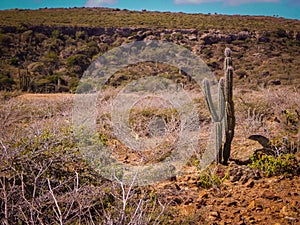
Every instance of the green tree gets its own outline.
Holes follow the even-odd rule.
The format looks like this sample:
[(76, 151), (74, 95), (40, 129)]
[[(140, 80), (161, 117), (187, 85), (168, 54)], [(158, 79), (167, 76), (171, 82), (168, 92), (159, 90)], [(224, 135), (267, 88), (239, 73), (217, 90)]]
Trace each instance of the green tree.
[(9, 91), (13, 89), (13, 84), (14, 86), (15, 82), (9, 75), (6, 75), (0, 74), (0, 90), (2, 90)]

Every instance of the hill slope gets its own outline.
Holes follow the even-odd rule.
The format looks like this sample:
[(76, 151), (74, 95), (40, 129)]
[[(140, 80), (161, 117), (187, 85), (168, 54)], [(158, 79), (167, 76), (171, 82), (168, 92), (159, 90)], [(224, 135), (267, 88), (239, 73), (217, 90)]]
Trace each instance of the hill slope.
[(74, 8), (70, 9), (11, 10), (0, 11), (0, 89), (5, 90), (21, 89), (25, 91), (38, 92), (47, 92), (70, 91), (74, 90), (83, 73), (93, 60), (114, 47), (136, 40), (164, 40), (186, 47), (202, 58), (216, 74), (221, 75), (223, 49), (230, 46), (233, 51), (233, 57), (239, 59), (235, 61), (235, 68), (237, 76), (236, 84), (249, 86), (276, 84), (299, 84), (300, 36), (300, 21), (269, 17), (237, 16), (150, 12), (144, 11), (140, 12), (115, 9), (95, 8)]

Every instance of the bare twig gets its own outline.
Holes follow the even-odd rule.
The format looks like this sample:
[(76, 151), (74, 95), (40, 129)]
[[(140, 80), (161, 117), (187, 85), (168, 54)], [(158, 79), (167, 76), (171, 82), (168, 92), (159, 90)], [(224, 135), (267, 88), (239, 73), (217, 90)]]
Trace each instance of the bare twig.
[(57, 218), (59, 221), (60, 225), (63, 225), (63, 219), (60, 207), (59, 206), (53, 191), (51, 187), (51, 184), (49, 179), (47, 179), (49, 190), (52, 197), (54, 201), (57, 211), (55, 209), (54, 211), (56, 214)]

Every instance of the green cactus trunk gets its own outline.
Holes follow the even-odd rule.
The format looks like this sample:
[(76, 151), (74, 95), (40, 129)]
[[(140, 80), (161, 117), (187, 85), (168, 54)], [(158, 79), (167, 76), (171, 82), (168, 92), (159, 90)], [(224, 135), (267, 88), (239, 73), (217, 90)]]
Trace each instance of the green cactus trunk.
[[(206, 101), (210, 111), (213, 120), (215, 124), (214, 129), (215, 145), (216, 157), (217, 157), (216, 161), (227, 166), (231, 151), (231, 145), (234, 135), (235, 121), (235, 117), (233, 97), (233, 72), (231, 54), (231, 50), (227, 47), (224, 52), (225, 56), (224, 65), (225, 77), (220, 79), (218, 89), (218, 97), (219, 95), (218, 104), (218, 108), (214, 107), (213, 101), (211, 95), (209, 81), (206, 79), (203, 80), (203, 89)], [(222, 146), (223, 134), (223, 125), (225, 129), (225, 137), (224, 146)]]
[(231, 145), (234, 135), (235, 122), (235, 118), (234, 103), (232, 98), (233, 94), (232, 85), (233, 87), (233, 71), (232, 67), (228, 67), (226, 71), (225, 85), (225, 89), (226, 113), (226, 120), (225, 137), (225, 141), (223, 151), (223, 159), (222, 164), (227, 165), (230, 155), (231, 149)]
[(235, 120), (235, 115), (233, 97), (233, 71), (231, 55), (231, 50), (227, 47), (224, 52), (225, 58), (224, 62), (225, 82), (225, 90), (226, 112), (226, 118), (225, 137), (225, 141), (223, 149), (223, 157), (222, 164), (227, 165), (230, 156), (231, 150), (231, 144), (234, 136)]

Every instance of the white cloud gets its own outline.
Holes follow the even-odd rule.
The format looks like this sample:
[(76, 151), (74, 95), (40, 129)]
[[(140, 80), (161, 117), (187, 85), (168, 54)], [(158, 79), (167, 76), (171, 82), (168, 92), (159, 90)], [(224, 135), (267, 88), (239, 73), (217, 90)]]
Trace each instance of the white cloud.
[(224, 4), (229, 5), (238, 5), (248, 3), (253, 3), (266, 2), (277, 3), (281, 1), (279, 0), (173, 0), (175, 4), (199, 4), (203, 3), (218, 2), (224, 2)]
[(117, 3), (119, 1), (117, 0), (87, 0), (85, 4), (85, 7), (98, 7), (106, 5), (113, 5)]

